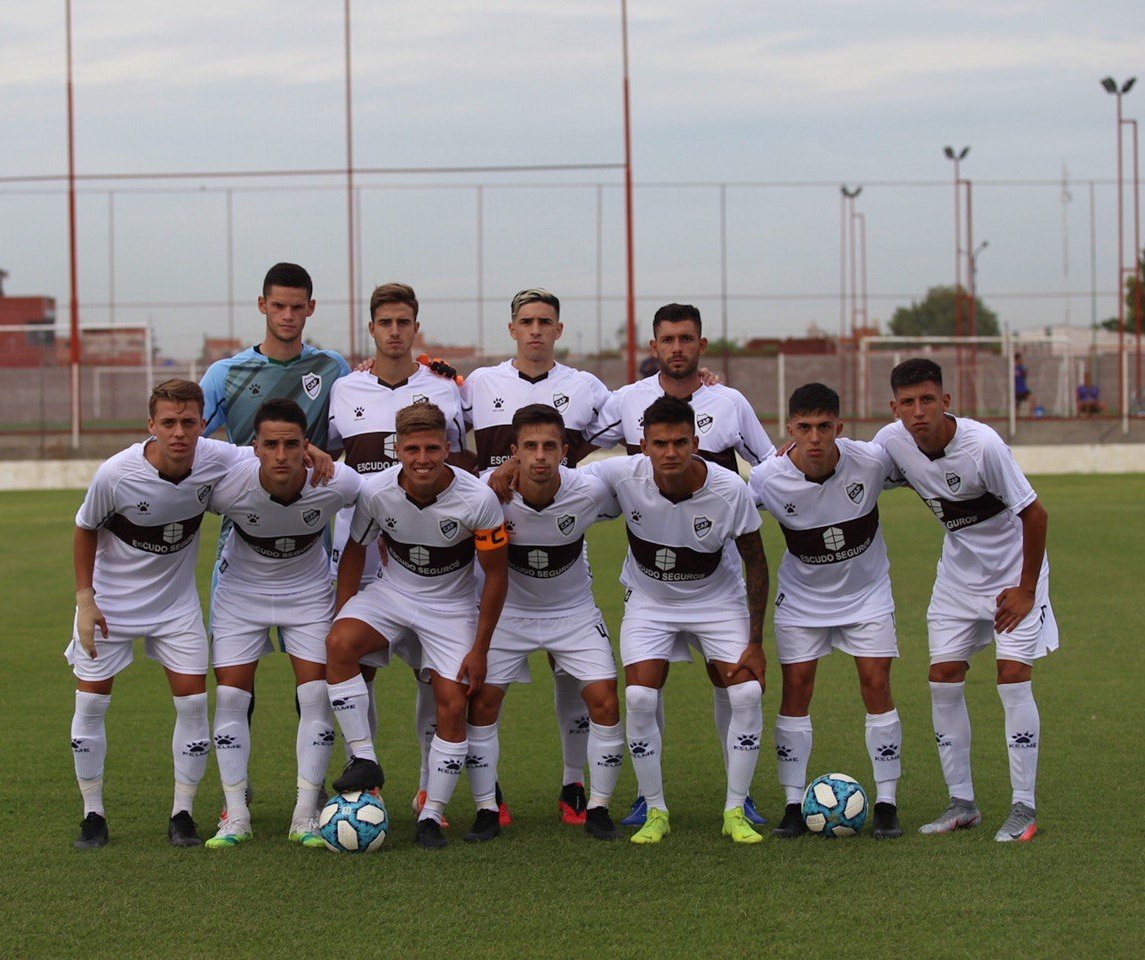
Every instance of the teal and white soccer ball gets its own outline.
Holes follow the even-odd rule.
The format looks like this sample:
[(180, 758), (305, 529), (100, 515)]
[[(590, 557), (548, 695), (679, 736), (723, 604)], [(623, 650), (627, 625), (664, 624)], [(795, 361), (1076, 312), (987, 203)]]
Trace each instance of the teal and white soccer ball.
[(842, 837), (857, 834), (862, 828), (866, 820), (868, 811), (868, 799), (862, 787), (853, 777), (839, 773), (830, 773), (817, 778), (809, 784), (802, 801), (802, 813), (809, 830), (827, 837)]
[(382, 799), (375, 792), (354, 791), (332, 796), (321, 812), (319, 818), (319, 832), (327, 848), (336, 852), (357, 853), (374, 852), (380, 849), (386, 837), (389, 825), (388, 814)]

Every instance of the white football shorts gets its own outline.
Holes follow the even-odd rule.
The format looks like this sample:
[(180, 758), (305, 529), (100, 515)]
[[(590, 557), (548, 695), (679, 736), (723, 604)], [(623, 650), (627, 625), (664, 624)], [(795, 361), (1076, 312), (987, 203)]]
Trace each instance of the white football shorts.
[(268, 631), (277, 626), (280, 649), (292, 656), (309, 662), (326, 664), (326, 638), (332, 622), (334, 609), (334, 593), (325, 580), (310, 594), (278, 597), (252, 594), (226, 585), (224, 581), (219, 584), (212, 598), (210, 621), (211, 661), (216, 668), (251, 663), (275, 651)]
[(709, 608), (695, 609), (668, 608), (632, 591), (627, 591), (619, 645), (623, 666), (647, 660), (663, 660), (671, 662), (686, 662), (692, 659), (690, 647), (698, 649), (706, 661), (738, 662), (748, 642), (750, 626), (746, 605), (722, 610)]
[(95, 633), (96, 658), (92, 660), (80, 644), (74, 617), (72, 639), (65, 651), (65, 656), (78, 680), (99, 681), (114, 677), (134, 661), (133, 641), (138, 637), (144, 638), (144, 654), (175, 673), (194, 676), (206, 675), (208, 662), (207, 638), (200, 611), (192, 610), (180, 618), (129, 628), (119, 628), (113, 623), (108, 623), (109, 635), (105, 640), (97, 626)]
[(545, 618), (502, 616), (494, 632), (488, 656), (487, 682), (501, 686), (516, 682), (527, 683), (532, 679), (528, 664), (529, 655), (539, 650), (549, 652), (559, 669), (583, 683), (615, 679), (617, 671), (606, 626), (598, 609), (593, 609), (563, 617)]
[(882, 658), (899, 656), (896, 634), (894, 615), (890, 614), (872, 621), (838, 626), (808, 626), (774, 623), (777, 657), (780, 663), (796, 663), (817, 660), (828, 655), (835, 649), (854, 657)]

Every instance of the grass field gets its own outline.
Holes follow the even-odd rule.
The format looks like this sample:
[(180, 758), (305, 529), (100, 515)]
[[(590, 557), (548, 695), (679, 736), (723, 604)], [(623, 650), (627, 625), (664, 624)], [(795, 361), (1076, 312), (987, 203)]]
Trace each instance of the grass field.
[[(473, 814), (466, 783), (461, 784), (449, 810), (455, 843), (437, 854), (414, 847), (408, 801), (416, 785), (411, 678), (403, 668), (379, 675), (380, 742), (393, 830), (381, 855), (353, 859), (287, 845), (285, 832), (293, 800), (293, 702), (286, 658), (270, 658), (260, 670), (252, 765), (254, 843), (232, 851), (175, 850), (165, 843), (170, 801), (171, 704), (159, 667), (141, 657), (118, 681), (110, 713), (106, 796), (112, 843), (95, 854), (72, 851), (81, 811), (67, 742), (73, 684), (62, 654), (72, 612), (70, 534), (79, 492), (8, 493), (0, 496), (5, 614), (0, 653), (4, 766), (0, 782), (0, 957), (179, 957), (381, 956), (398, 958), (577, 957), (1129, 957), (1143, 957), (1143, 822), (1136, 793), (1142, 714), (1141, 532), (1145, 529), (1145, 481), (1130, 477), (1038, 477), (1035, 485), (1049, 511), (1054, 604), (1064, 645), (1034, 672), (1043, 725), (1037, 841), (1000, 846), (992, 838), (1010, 802), (1001, 713), (989, 660), (978, 661), (968, 683), (982, 829), (927, 839), (914, 829), (941, 809), (945, 799), (930, 723), (923, 616), (942, 531), (923, 505), (905, 490), (886, 495), (882, 512), (892, 563), (903, 657), (895, 672), (895, 694), (906, 732), (899, 807), (907, 833), (900, 841), (802, 839), (737, 849), (719, 836), (723, 778), (706, 678), (698, 666), (675, 667), (666, 694), (665, 776), (674, 832), (658, 848), (599, 843), (557, 821), (554, 808), (560, 768), (548, 670), (534, 659), (535, 683), (511, 690), (503, 720), (501, 781), (517, 821), (496, 843), (474, 847), (459, 841)], [(816, 726), (812, 773), (838, 768), (870, 781), (853, 666), (838, 654), (822, 664), (813, 714)], [(597, 528), (591, 538), (599, 601), (617, 635), (623, 530), (614, 524)], [(771, 752), (764, 747), (752, 794), (772, 819), (783, 809)], [(195, 811), (203, 835), (210, 835), (221, 795), (212, 761)], [(619, 812), (635, 792), (627, 762), (613, 810)], [(772, 522), (765, 537), (774, 570), (782, 551)], [(773, 689), (765, 696), (766, 745), (778, 702)]]

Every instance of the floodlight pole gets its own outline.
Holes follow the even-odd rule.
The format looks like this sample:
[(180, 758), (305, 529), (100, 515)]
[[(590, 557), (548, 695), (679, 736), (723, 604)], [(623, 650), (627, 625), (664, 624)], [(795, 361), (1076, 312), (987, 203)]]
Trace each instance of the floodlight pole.
[(348, 302), (349, 352), (352, 363), (356, 358), (356, 310), (355, 241), (355, 211), (352, 113), (351, 27), (351, 17), (350, 0), (344, 0), (344, 40), (346, 159), (347, 258), (348, 272)]
[[(1106, 77), (1101, 82), (1102, 87), (1116, 98), (1117, 197), (1117, 231), (1118, 261), (1117, 276), (1119, 383), (1118, 395), (1123, 403), (1126, 394), (1125, 365), (1123, 361), (1125, 325), (1125, 299), (1123, 289), (1124, 265), (1124, 184), (1122, 128), (1124, 124), (1122, 116), (1122, 97), (1133, 87), (1136, 77), (1131, 77), (1119, 86), (1111, 77)], [(1137, 261), (1137, 250), (1133, 255)], [(1135, 267), (1135, 275), (1139, 274)]]
[(68, 170), (69, 251), (70, 297), (70, 332), (69, 355), (70, 373), (71, 439), (73, 449), (78, 449), (80, 444), (80, 384), (79, 367), (81, 359), (78, 298), (75, 166), (73, 75), (72, 60), (72, 31), (71, 0), (66, 0), (66, 91)]
[[(963, 254), (961, 215), (961, 186), (964, 182), (960, 175), (960, 163), (968, 155), (970, 148), (969, 144), (957, 152), (952, 146), (946, 145), (943, 153), (954, 164), (954, 219), (955, 241), (955, 274), (954, 297), (955, 319), (955, 335), (958, 339), (964, 336), (962, 303), (964, 295), (962, 258)], [(968, 399), (965, 394), (964, 385), (964, 375), (963, 344), (956, 344), (957, 381), (959, 393), (958, 404), (965, 404)]]
[[(844, 204), (842, 240), (845, 248), (844, 256), (845, 266), (841, 273), (845, 299), (849, 282), (851, 345), (852, 350), (849, 393), (852, 402), (851, 411), (854, 416), (858, 417), (858, 350), (857, 319), (859, 308), (857, 240), (856, 223), (862, 223), (862, 241), (864, 246), (863, 259), (865, 272), (865, 217), (855, 211), (855, 201), (864, 188), (860, 185), (851, 190), (845, 185), (841, 185), (840, 189)], [(840, 341), (845, 338), (846, 308), (841, 313)], [(864, 299), (865, 303), (865, 279), (864, 275)]]
[(627, 356), (626, 371), (627, 382), (634, 382), (636, 378), (636, 335), (634, 279), (633, 200), (629, 74), (627, 1), (621, 0), (623, 83), (623, 117), (625, 160), (625, 221), (627, 286), (626, 299), (626, 322)]

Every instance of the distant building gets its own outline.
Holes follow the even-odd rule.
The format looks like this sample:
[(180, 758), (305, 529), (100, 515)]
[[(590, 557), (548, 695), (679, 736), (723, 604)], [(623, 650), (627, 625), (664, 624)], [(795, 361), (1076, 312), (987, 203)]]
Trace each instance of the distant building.
[[(55, 334), (56, 307), (54, 298), (42, 296), (24, 297), (11, 297), (0, 295), (0, 367), (33, 367), (55, 363), (57, 346)], [(3, 328), (29, 325), (42, 326), (43, 330), (6, 330)]]

